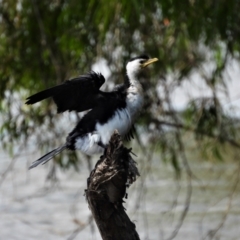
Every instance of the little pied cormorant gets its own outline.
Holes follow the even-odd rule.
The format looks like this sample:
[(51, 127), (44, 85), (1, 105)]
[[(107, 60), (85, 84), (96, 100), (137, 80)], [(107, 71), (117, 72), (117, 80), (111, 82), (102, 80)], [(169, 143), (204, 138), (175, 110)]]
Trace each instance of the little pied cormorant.
[(34, 104), (47, 98), (52, 97), (57, 107), (57, 113), (73, 110), (79, 112), (91, 109), (80, 120), (76, 126), (69, 134), (66, 140), (66, 143), (43, 156), (39, 159), (33, 162), (29, 169), (36, 167), (40, 164), (44, 164), (65, 149), (74, 150), (79, 150), (89, 155), (98, 154), (102, 153), (107, 145), (115, 129), (117, 129), (119, 133), (122, 137), (126, 136), (130, 131), (137, 116), (143, 106), (143, 90), (139, 80), (140, 73), (148, 65), (157, 61), (157, 58), (150, 59), (147, 55), (142, 55), (131, 59), (127, 64), (126, 69), (126, 79), (124, 83), (115, 87), (112, 92), (104, 92), (98, 89), (104, 84), (105, 79), (101, 73), (92, 72), (67, 81), (62, 84), (40, 92), (28, 97), (26, 104)]

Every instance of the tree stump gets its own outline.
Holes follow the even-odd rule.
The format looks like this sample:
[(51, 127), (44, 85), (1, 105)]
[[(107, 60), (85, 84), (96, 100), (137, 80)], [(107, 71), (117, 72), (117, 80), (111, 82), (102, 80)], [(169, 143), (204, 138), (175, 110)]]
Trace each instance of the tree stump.
[(86, 191), (86, 196), (89, 206), (97, 225), (103, 240), (140, 240), (139, 236), (136, 230), (135, 225), (128, 217), (123, 206), (123, 198), (126, 197), (126, 188), (135, 181), (139, 173), (135, 163), (130, 154), (131, 150), (124, 147), (120, 136), (116, 130), (111, 138), (108, 146), (104, 154), (96, 164), (95, 169), (90, 173), (90, 177), (88, 179), (88, 187)]

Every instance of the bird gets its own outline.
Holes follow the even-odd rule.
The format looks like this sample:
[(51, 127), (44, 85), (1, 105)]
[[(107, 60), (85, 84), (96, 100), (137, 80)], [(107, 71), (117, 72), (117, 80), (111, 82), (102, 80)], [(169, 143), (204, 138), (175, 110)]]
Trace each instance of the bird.
[(66, 81), (61, 84), (34, 94), (26, 99), (26, 104), (31, 105), (48, 98), (52, 98), (57, 107), (57, 113), (61, 113), (67, 111), (75, 111), (77, 112), (88, 111), (79, 121), (75, 127), (68, 135), (65, 143), (61, 146), (51, 151), (32, 163), (28, 169), (32, 169), (40, 164), (45, 164), (55, 156), (59, 154), (66, 149), (71, 150), (79, 150), (88, 155), (103, 154), (114, 131), (117, 129), (121, 137), (133, 138), (132, 133), (133, 125), (143, 107), (144, 101), (143, 95), (144, 91), (142, 86), (139, 80), (142, 72), (147, 66), (159, 60), (156, 58), (151, 58), (147, 55), (143, 54), (129, 60), (126, 66), (126, 74), (124, 83), (118, 85), (110, 92), (105, 92), (100, 90), (101, 86), (106, 82), (103, 74), (92, 71), (88, 73)]

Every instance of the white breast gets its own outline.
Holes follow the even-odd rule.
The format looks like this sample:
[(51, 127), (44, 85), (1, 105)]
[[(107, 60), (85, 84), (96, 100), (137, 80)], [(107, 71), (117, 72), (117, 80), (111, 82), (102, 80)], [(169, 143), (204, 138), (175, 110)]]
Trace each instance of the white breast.
[(132, 122), (134, 122), (136, 118), (140, 112), (143, 106), (144, 100), (142, 94), (142, 88), (140, 84), (138, 85), (131, 86), (128, 90), (127, 95), (127, 108), (131, 117)]
[(132, 123), (131, 116), (128, 109), (120, 109), (122, 110), (117, 110), (117, 111), (114, 116), (110, 119), (109, 119), (107, 123), (103, 124), (97, 123), (96, 128), (96, 130), (99, 134), (101, 138), (101, 140), (104, 145), (108, 144), (109, 140), (115, 129), (117, 129), (120, 135), (123, 136), (130, 130)]

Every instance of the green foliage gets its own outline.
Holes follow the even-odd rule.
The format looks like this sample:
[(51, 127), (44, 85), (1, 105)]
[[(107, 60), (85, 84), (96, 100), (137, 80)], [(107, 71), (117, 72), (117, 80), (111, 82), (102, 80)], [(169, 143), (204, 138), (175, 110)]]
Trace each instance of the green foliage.
[[(59, 130), (52, 121), (60, 121), (61, 116), (56, 116), (56, 111), (51, 101), (47, 101), (36, 106), (24, 106), (24, 99), (29, 95), (60, 83), (65, 79), (90, 70), (92, 65), (101, 59), (105, 59), (111, 72), (110, 80), (116, 83), (123, 80), (125, 72), (124, 65), (131, 55), (145, 52), (161, 60), (151, 68), (151, 81), (143, 82), (146, 93), (146, 109), (139, 120), (138, 125), (147, 130), (153, 143), (159, 143), (163, 152), (167, 151), (175, 169), (179, 170), (179, 149), (165, 143), (169, 129), (163, 126), (171, 126), (171, 131), (192, 130), (198, 138), (203, 140), (206, 136), (214, 138), (221, 142), (226, 142), (226, 137), (237, 138), (234, 134), (237, 119), (233, 122), (229, 116), (223, 113), (216, 93), (218, 85), (225, 87), (227, 80), (222, 76), (230, 57), (239, 61), (240, 43), (240, 4), (240, 0), (198, 1), (194, 0), (172, 1), (149, 1), (145, 0), (137, 1), (101, 1), (91, 0), (87, 1), (65, 0), (42, 1), (30, 0), (17, 1), (2, 0), (0, 4), (0, 108), (1, 112), (0, 119), (1, 128), (0, 135), (2, 144), (6, 147), (20, 141), (27, 142), (30, 136), (35, 136), (40, 144), (50, 148), (57, 144), (42, 134), (43, 131), (51, 132), (61, 143), (66, 132), (70, 130), (76, 120), (71, 121), (71, 125)], [(201, 99), (193, 99), (182, 113), (178, 113), (172, 109), (168, 94), (190, 78), (193, 72), (198, 72), (207, 86), (213, 93), (211, 100)], [(171, 88), (165, 90), (165, 95), (159, 97), (157, 86), (166, 86), (162, 80), (171, 76), (176, 84)], [(201, 73), (203, 64), (209, 61), (209, 56), (213, 65), (213, 71), (207, 76)], [(218, 150), (214, 150), (216, 156), (220, 159), (220, 154)], [(156, 137), (156, 129), (161, 133)]]

